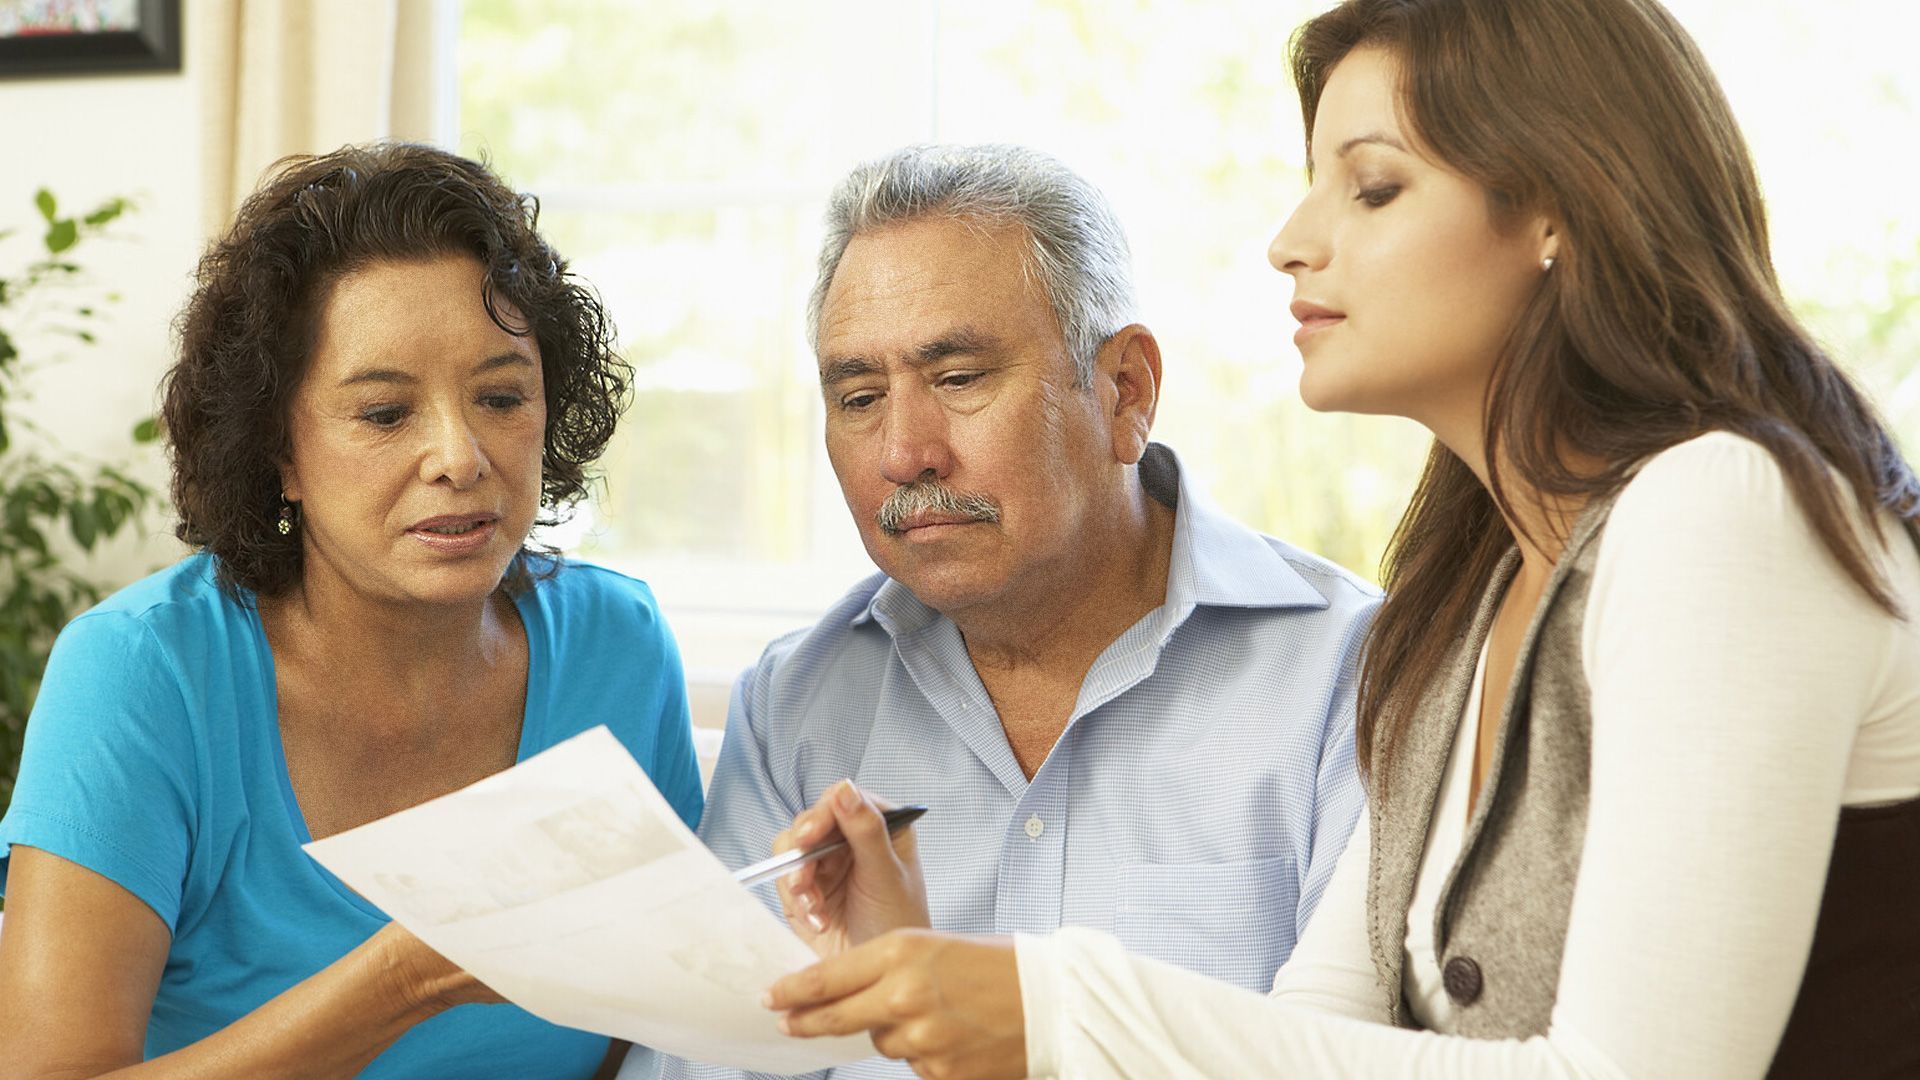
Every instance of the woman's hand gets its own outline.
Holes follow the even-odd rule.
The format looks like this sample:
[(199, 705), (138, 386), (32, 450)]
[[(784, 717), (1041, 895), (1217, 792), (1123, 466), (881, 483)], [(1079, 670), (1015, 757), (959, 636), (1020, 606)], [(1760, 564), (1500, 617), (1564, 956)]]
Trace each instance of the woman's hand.
[(371, 937), (366, 946), (373, 951), (387, 987), (406, 1011), (434, 1015), (461, 1004), (502, 1003), (505, 999), (431, 948), (397, 922), (390, 922)]
[(881, 1054), (907, 1061), (919, 1076), (944, 1080), (994, 1080), (1027, 1076), (1024, 1014), (1014, 947), (1010, 938), (974, 938), (905, 929), (891, 933), (774, 982), (765, 1000), (770, 1008), (785, 1011), (781, 1030), (796, 1036), (840, 1035), (868, 1031)]
[(169, 929), (144, 901), (93, 870), (25, 844), (11, 849), (6, 933), (0, 945), (0, 1076), (29, 1075), (95, 1076), (134, 1066), (141, 1075), (230, 1078), (357, 1076), (383, 1051), (421, 1021), (460, 1003), (500, 1001), (492, 991), (396, 924), (386, 926), (344, 956), (200, 1041), (142, 1064), (144, 1037), (169, 949)]
[(849, 780), (831, 786), (815, 805), (800, 813), (789, 828), (774, 837), (774, 852), (829, 842), (837, 832), (848, 840), (848, 848), (799, 867), (779, 879), (778, 888), (785, 913), (796, 934), (823, 957), (835, 956), (893, 929), (930, 926), (924, 887), (911, 828), (904, 828), (890, 838), (883, 816), (888, 805), (863, 793)]

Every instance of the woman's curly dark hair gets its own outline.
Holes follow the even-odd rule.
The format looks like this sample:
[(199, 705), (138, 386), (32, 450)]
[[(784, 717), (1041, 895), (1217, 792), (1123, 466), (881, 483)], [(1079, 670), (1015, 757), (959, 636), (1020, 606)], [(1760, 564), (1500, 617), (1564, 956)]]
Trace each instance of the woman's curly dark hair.
[(275, 596), (298, 581), (302, 571), (301, 536), (279, 534), (280, 463), (290, 456), (289, 405), (305, 371), (321, 308), (335, 281), (371, 264), (469, 253), (487, 269), (481, 298), (492, 321), (511, 334), (532, 336), (539, 347), (547, 406), (542, 465), (542, 523), (549, 523), (586, 493), (588, 466), (602, 453), (628, 400), (633, 371), (614, 351), (614, 328), (594, 293), (567, 272), (567, 263), (537, 234), (538, 201), (512, 191), (484, 165), (427, 145), (381, 143), (283, 159), (198, 264), (196, 290), (178, 319), (181, 355), (163, 381), (162, 417), (173, 470), (172, 490), (179, 539), (213, 553), (222, 585)]

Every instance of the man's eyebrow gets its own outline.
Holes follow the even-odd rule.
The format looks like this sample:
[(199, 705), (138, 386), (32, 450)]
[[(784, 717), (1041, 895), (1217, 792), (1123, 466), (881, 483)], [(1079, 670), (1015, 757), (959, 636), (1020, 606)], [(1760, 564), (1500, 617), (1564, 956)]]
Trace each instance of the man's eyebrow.
[(947, 333), (918, 347), (911, 362), (917, 365), (930, 363), (955, 354), (974, 354), (994, 351), (999, 345), (998, 339), (992, 335), (972, 327), (963, 327)]
[[(406, 371), (384, 368), (362, 368), (352, 372), (340, 380), (337, 386), (344, 387), (363, 383), (410, 384), (418, 381), (417, 377)], [(510, 352), (498, 354), (482, 361), (473, 368), (470, 374), (477, 375), (501, 368), (515, 366), (534, 367), (534, 360), (521, 353)]]
[[(956, 354), (974, 354), (992, 352), (1000, 347), (1000, 340), (992, 334), (970, 327), (962, 327), (917, 346), (906, 359), (907, 363), (918, 368)], [(845, 380), (875, 373), (881, 369), (880, 365), (864, 357), (852, 356), (829, 359), (821, 367), (821, 384), (827, 386)]]
[(831, 385), (840, 381), (873, 373), (879, 370), (878, 366), (863, 358), (850, 357), (831, 360), (823, 365), (821, 371), (821, 382), (823, 386)]

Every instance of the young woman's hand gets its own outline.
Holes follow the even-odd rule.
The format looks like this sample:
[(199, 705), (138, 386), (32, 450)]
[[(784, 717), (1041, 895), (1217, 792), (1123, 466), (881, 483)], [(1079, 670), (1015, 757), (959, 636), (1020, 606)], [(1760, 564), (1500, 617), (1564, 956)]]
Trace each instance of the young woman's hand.
[(904, 828), (890, 838), (883, 816), (888, 804), (860, 791), (851, 781), (842, 781), (829, 788), (814, 805), (797, 816), (791, 826), (774, 838), (773, 851), (812, 847), (832, 840), (836, 833), (847, 838), (848, 848), (796, 868), (777, 882), (784, 911), (796, 934), (823, 957), (834, 956), (893, 929), (931, 925), (912, 829)]
[(839, 1035), (870, 1031), (875, 1047), (886, 1056), (907, 1061), (920, 1076), (948, 1080), (995, 1080), (1027, 1076), (1024, 1011), (1014, 947), (1011, 938), (974, 938), (905, 929), (888, 934), (776, 981), (766, 997), (768, 1007), (785, 1012), (781, 1029), (795, 1036)]

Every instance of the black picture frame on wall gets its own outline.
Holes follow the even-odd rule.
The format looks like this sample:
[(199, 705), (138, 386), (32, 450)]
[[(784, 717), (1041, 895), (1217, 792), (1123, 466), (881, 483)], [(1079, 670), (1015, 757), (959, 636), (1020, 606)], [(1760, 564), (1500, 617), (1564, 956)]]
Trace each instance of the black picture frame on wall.
[(181, 0), (136, 0), (134, 28), (128, 30), (82, 30), (0, 36), (0, 79), (60, 75), (89, 75), (150, 72), (178, 72), (181, 68)]

